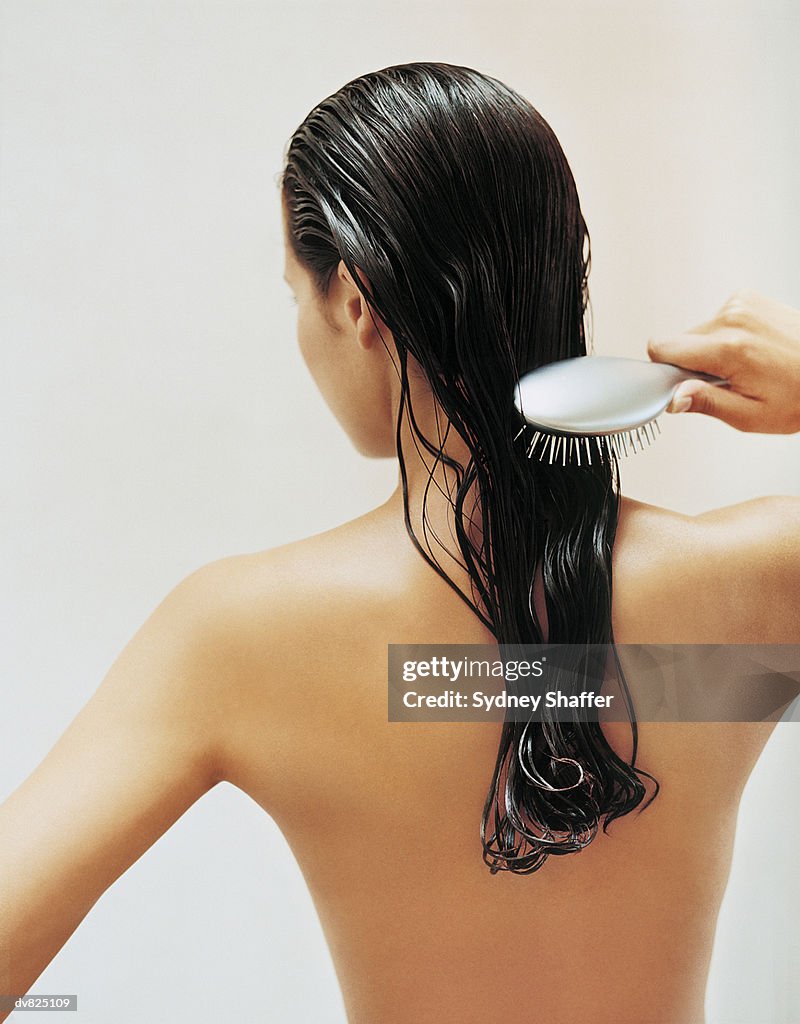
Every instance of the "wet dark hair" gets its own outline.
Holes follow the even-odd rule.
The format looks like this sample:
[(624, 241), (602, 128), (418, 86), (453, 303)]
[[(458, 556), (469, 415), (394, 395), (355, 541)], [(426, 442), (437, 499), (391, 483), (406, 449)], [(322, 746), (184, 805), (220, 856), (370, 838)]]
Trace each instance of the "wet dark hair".
[[(461, 597), (502, 644), (614, 644), (611, 619), (612, 551), (619, 513), (619, 480), (615, 458), (595, 459), (592, 465), (552, 465), (527, 458), (525, 444), (516, 440), (522, 421), (512, 399), (518, 377), (539, 365), (587, 353), (584, 323), (588, 307), (589, 237), (569, 165), (551, 128), (526, 99), (498, 80), (470, 68), (435, 62), (418, 62), (384, 68), (351, 81), (311, 110), (289, 141), (281, 183), (291, 251), (324, 296), (340, 259), (358, 283), (357, 266), (366, 276), (363, 298), (392, 333), (402, 391), (396, 433), (407, 529), (418, 551)], [(647, 793), (639, 776), (653, 777), (635, 766), (638, 731), (628, 703), (634, 744), (630, 765), (611, 748), (597, 722), (505, 722), (480, 829), (484, 860), (492, 871), (533, 872), (551, 856), (581, 851), (611, 821), (637, 808)], [(468, 596), (446, 573), (411, 528), (401, 430), (404, 415), (418, 444), (456, 474), (457, 485), (451, 495), (458, 545), (473, 588)], [(418, 363), (450, 425), (438, 444), (423, 436), (415, 420), (409, 392), (409, 354)], [(466, 441), (471, 457), (464, 467), (441, 450), (451, 427)], [(537, 568), (541, 569), (548, 623), (545, 639), (531, 596)], [(481, 541), (472, 541), (467, 496), (478, 492)]]

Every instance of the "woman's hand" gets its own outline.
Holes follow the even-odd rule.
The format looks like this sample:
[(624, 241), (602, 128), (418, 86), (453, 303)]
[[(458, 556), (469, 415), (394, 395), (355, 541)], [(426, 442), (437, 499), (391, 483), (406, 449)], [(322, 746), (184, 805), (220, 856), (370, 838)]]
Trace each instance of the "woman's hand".
[(675, 337), (648, 341), (648, 354), (653, 361), (671, 363), (722, 377), (730, 381), (728, 386), (715, 385), (698, 380), (684, 381), (677, 389), (666, 412), (698, 412), (713, 416), (740, 430), (748, 432), (790, 434), (800, 430), (800, 311), (750, 290), (734, 293), (713, 319)]

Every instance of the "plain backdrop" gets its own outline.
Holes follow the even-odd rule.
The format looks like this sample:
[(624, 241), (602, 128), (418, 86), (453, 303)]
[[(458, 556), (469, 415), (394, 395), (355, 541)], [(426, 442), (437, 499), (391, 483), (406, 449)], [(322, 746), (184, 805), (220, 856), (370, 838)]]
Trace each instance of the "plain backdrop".
[[(468, 65), (502, 79), (528, 97), (554, 128), (572, 165), (592, 239), (591, 289), (596, 353), (645, 357), (647, 338), (681, 331), (709, 318), (735, 289), (746, 285), (799, 307), (800, 141), (797, 5), (787, 2), (463, 2), (168, 0), (5, 0), (0, 7), (0, 243), (2, 247), (2, 596), (0, 800), (33, 770), (94, 691), (123, 647), (169, 590), (194, 568), (219, 557), (271, 547), (339, 524), (385, 501), (396, 482), (395, 464), (357, 456), (315, 390), (295, 346), (293, 309), (285, 285), (276, 177), (289, 136), (315, 104), (354, 77), (391, 64), (428, 59)], [(104, 895), (31, 991), (78, 994), (83, 1024), (217, 1020), (345, 1022), (335, 974), (300, 871), (275, 824), (243, 793), (223, 784), (196, 805)], [(798, 724), (780, 724), (747, 786), (708, 989), (708, 1024), (787, 1024), (800, 1020), (800, 887), (795, 852), (800, 844)], [(621, 465), (624, 493), (691, 514), (763, 494), (800, 494), (800, 438), (745, 435), (707, 417), (662, 417), (658, 443)], [(686, 843), (702, 841), (687, 821)]]

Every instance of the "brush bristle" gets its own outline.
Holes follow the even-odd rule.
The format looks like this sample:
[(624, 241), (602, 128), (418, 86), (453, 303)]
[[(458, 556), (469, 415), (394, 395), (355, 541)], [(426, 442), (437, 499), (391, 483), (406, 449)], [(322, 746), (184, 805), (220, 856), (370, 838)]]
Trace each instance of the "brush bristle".
[[(565, 435), (553, 434), (524, 425), (515, 437), (515, 441), (524, 435), (527, 456), (554, 464), (592, 465), (594, 459), (603, 462), (609, 461), (611, 453), (619, 458), (641, 451), (652, 443), (661, 431), (657, 419), (633, 429), (605, 435)], [(528, 440), (527, 433), (530, 429), (534, 432)]]

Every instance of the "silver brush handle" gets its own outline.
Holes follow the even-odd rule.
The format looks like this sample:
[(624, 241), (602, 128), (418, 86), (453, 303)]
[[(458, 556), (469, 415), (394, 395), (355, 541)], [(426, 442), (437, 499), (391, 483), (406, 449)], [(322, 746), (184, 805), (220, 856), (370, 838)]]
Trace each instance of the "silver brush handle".
[(677, 371), (678, 378), (675, 385), (676, 386), (685, 380), (692, 379), (699, 379), (714, 385), (726, 386), (731, 382), (728, 379), (700, 371), (691, 370), (687, 368), (679, 366), (675, 364), (664, 363), (659, 365), (668, 366)]
[(665, 410), (679, 384), (685, 380), (696, 379), (723, 386), (729, 383), (728, 379), (672, 364), (624, 357), (583, 356), (550, 363), (531, 371), (520, 380), (516, 389), (515, 404), (530, 425), (549, 432), (580, 435), (603, 435), (637, 428), (654, 419)]

